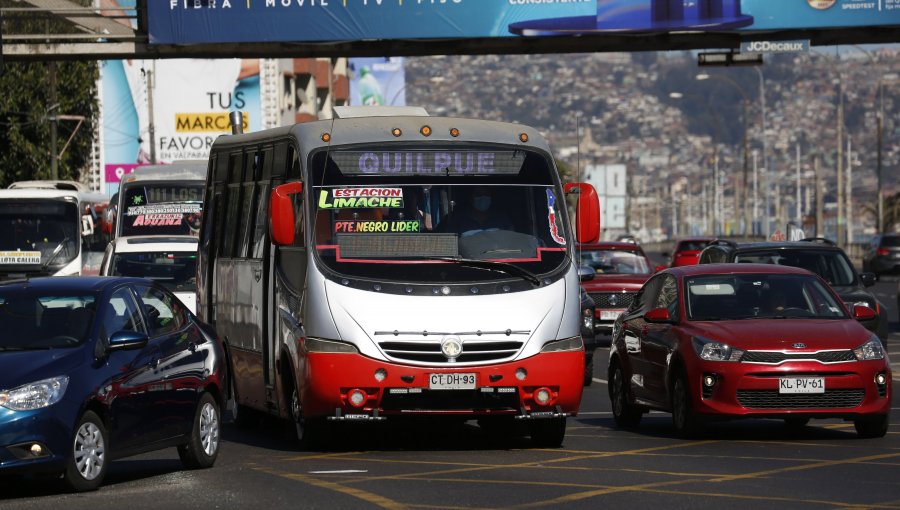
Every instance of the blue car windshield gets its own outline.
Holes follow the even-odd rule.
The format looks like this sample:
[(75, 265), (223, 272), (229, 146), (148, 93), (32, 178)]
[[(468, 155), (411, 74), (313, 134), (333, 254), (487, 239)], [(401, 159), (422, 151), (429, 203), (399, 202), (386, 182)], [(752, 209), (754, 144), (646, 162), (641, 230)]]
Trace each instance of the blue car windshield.
[(75, 347), (84, 343), (87, 339), (93, 321), (96, 297), (91, 294), (38, 294), (28, 289), (16, 288), (0, 289), (0, 351), (12, 351)]

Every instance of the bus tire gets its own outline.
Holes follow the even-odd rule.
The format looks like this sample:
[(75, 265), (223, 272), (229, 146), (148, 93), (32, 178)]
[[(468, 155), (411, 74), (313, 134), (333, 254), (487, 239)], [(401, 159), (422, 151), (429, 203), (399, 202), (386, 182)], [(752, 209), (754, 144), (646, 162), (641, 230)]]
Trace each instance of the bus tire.
[(566, 418), (539, 419), (531, 421), (529, 425), (531, 439), (535, 446), (545, 448), (556, 448), (561, 446), (565, 437), (566, 427)]
[(307, 418), (303, 416), (299, 395), (296, 385), (292, 385), (290, 393), (291, 394), (290, 403), (290, 419), (293, 427), (293, 431), (298, 447), (303, 450), (311, 450), (321, 445), (325, 434), (324, 420)]

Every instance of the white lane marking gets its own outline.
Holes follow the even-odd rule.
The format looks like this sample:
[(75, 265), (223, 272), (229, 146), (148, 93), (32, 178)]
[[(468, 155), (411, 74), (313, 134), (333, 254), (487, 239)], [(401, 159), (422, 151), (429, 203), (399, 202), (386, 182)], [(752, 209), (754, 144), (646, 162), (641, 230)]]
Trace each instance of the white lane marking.
[(608, 381), (606, 380), (601, 379), (597, 378), (592, 378), (592, 381), (602, 384), (608, 384)]

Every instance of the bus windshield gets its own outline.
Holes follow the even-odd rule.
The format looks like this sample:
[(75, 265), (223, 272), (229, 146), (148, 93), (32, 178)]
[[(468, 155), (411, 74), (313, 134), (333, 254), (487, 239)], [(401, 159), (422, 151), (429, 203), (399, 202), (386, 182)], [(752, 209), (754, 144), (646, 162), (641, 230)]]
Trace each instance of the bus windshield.
[(76, 203), (60, 200), (23, 200), (0, 200), (0, 265), (33, 265), (61, 266), (78, 256), (81, 239), (77, 228), (81, 218)]
[(204, 182), (149, 182), (145, 181), (126, 186), (121, 202), (122, 206), (119, 216), (121, 223), (119, 236), (156, 235), (198, 235), (201, 222)]
[[(509, 279), (515, 274), (545, 275), (561, 268), (567, 256), (568, 231), (564, 214), (564, 199), (552, 177), (555, 171), (550, 160), (536, 151), (492, 147), (461, 150), (375, 149), (335, 150), (314, 154), (311, 168), (314, 239), (319, 259), (325, 266), (342, 275), (355, 277), (414, 282), (461, 282)], [(519, 266), (514, 271), (492, 270), (486, 263), (497, 262), (496, 266)], [(479, 262), (475, 264), (454, 264), (455, 261)]]

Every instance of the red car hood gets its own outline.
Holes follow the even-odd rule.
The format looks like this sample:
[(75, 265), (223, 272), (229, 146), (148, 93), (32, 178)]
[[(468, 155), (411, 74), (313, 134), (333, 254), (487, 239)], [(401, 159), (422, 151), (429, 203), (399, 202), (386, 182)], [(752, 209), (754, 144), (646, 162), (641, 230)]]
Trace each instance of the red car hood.
[[(778, 319), (749, 319), (747, 320), (712, 322), (693, 322), (687, 330), (689, 334), (726, 343), (731, 346), (744, 350), (789, 350), (798, 352), (837, 349), (853, 349), (859, 347), (871, 337), (872, 333), (854, 320)], [(804, 343), (806, 348), (794, 348), (792, 344)]]
[(607, 275), (599, 274), (592, 280), (581, 282), (582, 287), (588, 292), (618, 292), (622, 291), (633, 292), (637, 292), (650, 277), (652, 275), (636, 275), (614, 274)]

